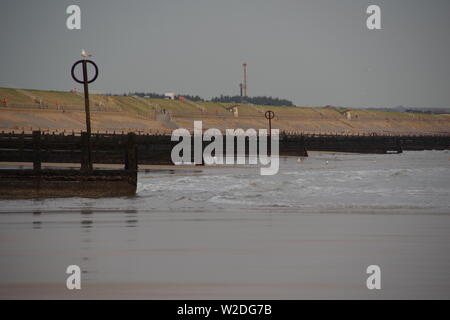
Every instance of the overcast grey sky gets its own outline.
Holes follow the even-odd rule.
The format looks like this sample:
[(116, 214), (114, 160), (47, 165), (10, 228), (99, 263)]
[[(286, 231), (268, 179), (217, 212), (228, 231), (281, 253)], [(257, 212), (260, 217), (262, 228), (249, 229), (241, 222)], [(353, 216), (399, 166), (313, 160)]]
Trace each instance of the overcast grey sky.
[[(11, 0), (2, 1), (0, 11), (0, 37), (1, 41), (0, 86), (41, 89), (68, 90), (76, 86), (69, 74), (71, 64), (78, 59), (82, 48), (93, 53), (101, 73), (91, 90), (98, 92), (111, 92), (146, 91), (197, 94), (207, 98), (221, 94), (238, 95), (242, 63), (247, 61), (249, 70), (248, 95), (270, 95), (290, 99), (297, 105), (387, 106), (450, 107), (450, 43), (450, 0), (370, 0), (147, 0), (33, 1)], [(371, 31), (366, 28), (366, 9), (370, 3), (381, 6), (382, 30)], [(66, 29), (66, 7), (71, 4), (78, 4), (81, 8), (82, 30)]]

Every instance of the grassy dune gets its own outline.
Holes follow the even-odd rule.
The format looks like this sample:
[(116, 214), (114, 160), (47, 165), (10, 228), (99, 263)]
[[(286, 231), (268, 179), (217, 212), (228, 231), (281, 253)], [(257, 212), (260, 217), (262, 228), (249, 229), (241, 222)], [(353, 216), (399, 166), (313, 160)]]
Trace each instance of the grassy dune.
[[(298, 131), (353, 133), (360, 132), (397, 133), (450, 133), (450, 116), (354, 109), (341, 110), (330, 108), (282, 107), (274, 106), (238, 105), (238, 117), (234, 117), (227, 109), (232, 104), (207, 102), (199, 102), (120, 96), (110, 96), (93, 94), (90, 96), (91, 102), (93, 127), (99, 130), (119, 130), (133, 131), (138, 130), (169, 131), (175, 127), (192, 127), (193, 120), (203, 120), (204, 128), (212, 127), (223, 128), (264, 128), (268, 125), (263, 114), (269, 109), (274, 111), (276, 115), (272, 125), (283, 130)], [(0, 129), (21, 129), (42, 128), (68, 130), (84, 130), (84, 98), (82, 93), (4, 88), (0, 88)], [(171, 121), (157, 121), (157, 115), (164, 112), (172, 114)], [(347, 119), (346, 111), (351, 113), (351, 119)], [(7, 99), (6, 106), (2, 100)]]

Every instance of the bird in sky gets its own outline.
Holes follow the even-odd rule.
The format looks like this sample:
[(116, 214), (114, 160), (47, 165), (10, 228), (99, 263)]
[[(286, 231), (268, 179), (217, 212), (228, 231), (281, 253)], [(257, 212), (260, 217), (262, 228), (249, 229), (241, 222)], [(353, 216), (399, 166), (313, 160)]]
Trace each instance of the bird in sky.
[(82, 48), (81, 55), (85, 58), (87, 58), (92, 56), (93, 55), (88, 53), (83, 49)]

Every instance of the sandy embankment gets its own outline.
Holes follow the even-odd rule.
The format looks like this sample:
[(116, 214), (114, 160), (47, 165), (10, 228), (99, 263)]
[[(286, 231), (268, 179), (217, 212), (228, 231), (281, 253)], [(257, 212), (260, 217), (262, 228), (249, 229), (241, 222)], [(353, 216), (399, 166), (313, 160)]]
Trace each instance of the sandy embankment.
[[(265, 112), (271, 110), (276, 114), (271, 127), (287, 131), (308, 133), (369, 134), (373, 133), (384, 134), (450, 134), (450, 115), (435, 115), (419, 113), (325, 107), (294, 107), (260, 106), (248, 104), (239, 104), (236, 113), (229, 112), (231, 104), (211, 102), (196, 102), (127, 96), (115, 96), (90, 94), (92, 132), (107, 132), (126, 132), (171, 133), (174, 128), (192, 128), (194, 120), (202, 120), (204, 129), (217, 128), (221, 130), (232, 128), (254, 129), (267, 128), (268, 124), (264, 116)], [(78, 92), (33, 90), (10, 88), (0, 88), (0, 98), (3, 102), (0, 106), (0, 131), (28, 131), (35, 130), (65, 132), (85, 130), (84, 97)]]
[[(370, 118), (351, 120), (343, 118), (298, 118), (281, 117), (273, 123), (273, 127), (282, 130), (298, 132), (347, 133), (351, 134), (376, 132), (380, 134), (386, 133), (393, 134), (450, 134), (450, 116), (441, 115), (429, 118), (415, 119), (390, 119)], [(222, 118), (213, 119), (209, 118), (202, 119), (201, 116), (189, 118), (175, 118), (170, 122), (141, 118), (118, 112), (92, 112), (91, 117), (93, 132), (122, 132), (137, 131), (153, 133), (169, 133), (173, 130), (170, 126), (174, 124), (179, 127), (192, 128), (194, 120), (203, 120), (203, 128), (218, 128), (222, 130), (226, 128), (263, 128), (267, 127), (267, 121), (258, 117)], [(77, 132), (85, 129), (85, 115), (82, 111), (33, 110), (6, 108), (1, 108), (0, 130), (7, 131), (29, 131), (33, 130)]]
[[(25, 110), (9, 108), (1, 110), (0, 129), (4, 130), (11, 129), (28, 131), (42, 129), (51, 131), (56, 130), (61, 131), (65, 130), (66, 132), (85, 130), (85, 116), (84, 112), (76, 111), (64, 111), (66, 112), (51, 110)], [(92, 127), (94, 132), (98, 131), (129, 130), (144, 130), (154, 128), (166, 129), (163, 121), (158, 121), (147, 119), (143, 119), (116, 112), (91, 112), (91, 119)]]

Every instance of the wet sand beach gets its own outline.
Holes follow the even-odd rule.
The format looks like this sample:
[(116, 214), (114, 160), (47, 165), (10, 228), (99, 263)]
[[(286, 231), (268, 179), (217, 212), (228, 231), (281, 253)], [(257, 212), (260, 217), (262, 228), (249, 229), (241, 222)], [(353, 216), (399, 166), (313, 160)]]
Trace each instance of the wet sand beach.
[[(74, 299), (83, 298), (194, 299), (198, 298), (227, 299), (253, 298), (258, 299), (347, 299), (450, 298), (450, 188), (448, 181), (450, 170), (450, 153), (443, 151), (424, 151), (390, 155), (372, 155), (311, 153), (308, 159), (281, 158), (279, 172), (276, 176), (261, 177), (257, 168), (185, 168), (180, 171), (140, 171), (137, 197), (128, 198), (88, 199), (77, 198), (15, 201), (2, 199), (0, 213), (0, 298), (53, 298)], [(66, 289), (66, 267), (73, 263), (82, 268), (81, 290)], [(368, 290), (366, 286), (366, 267), (375, 264), (381, 267), (381, 290)]]

